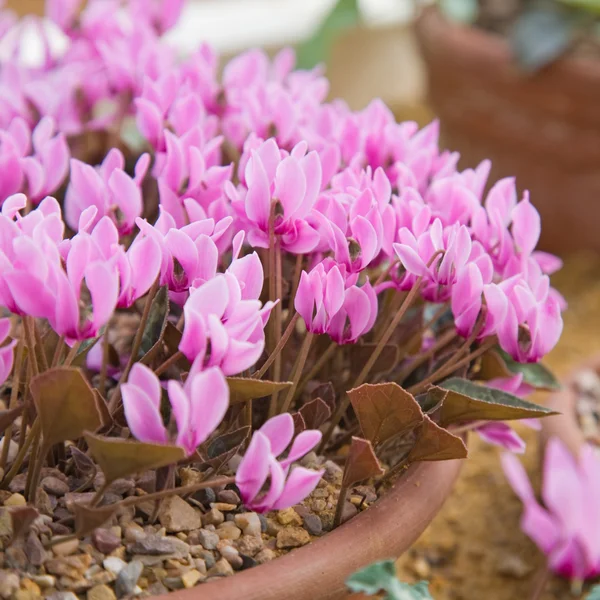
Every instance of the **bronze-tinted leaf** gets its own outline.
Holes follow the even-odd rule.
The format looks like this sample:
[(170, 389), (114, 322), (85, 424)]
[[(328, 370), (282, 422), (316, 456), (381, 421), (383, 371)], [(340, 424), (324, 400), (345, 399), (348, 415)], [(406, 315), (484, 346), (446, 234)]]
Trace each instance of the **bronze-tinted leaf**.
[(425, 416), (423, 423), (419, 428), (416, 441), (408, 455), (406, 462), (449, 460), (466, 458), (468, 453), (465, 444), (461, 438), (440, 427), (433, 422), (429, 417)]
[(102, 424), (103, 427), (111, 426), (114, 422), (109, 410), (106, 400), (105, 400), (97, 389), (93, 389), (98, 409), (101, 416)]
[(74, 503), (72, 509), (75, 516), (75, 530), (78, 536), (83, 537), (89, 534), (109, 521), (117, 512), (119, 507), (118, 504), (103, 506), (96, 508), (92, 508), (81, 503)]
[(202, 466), (209, 466), (216, 470), (220, 468), (234, 456), (245, 442), (250, 434), (251, 428), (248, 426), (243, 426), (236, 430), (220, 436), (211, 441), (207, 450), (207, 457)]
[(182, 332), (178, 330), (174, 324), (167, 322), (167, 323), (163, 337), (163, 340), (168, 349), (170, 354), (173, 354), (178, 351), (180, 342), (182, 337)]
[(159, 350), (160, 343), (165, 331), (170, 306), (167, 286), (162, 286), (153, 298), (147, 322), (143, 332), (140, 350), (138, 357), (139, 360), (153, 349)]
[[(398, 363), (400, 359), (400, 352), (398, 346), (391, 344), (387, 344), (383, 349), (372, 368), (370, 373), (386, 373), (392, 370)], [(378, 344), (356, 344), (349, 346), (350, 354), (350, 362), (351, 368), (354, 373), (360, 373), (365, 364), (370, 358)]]
[(12, 409), (0, 410), (0, 431), (3, 431), (13, 423), (17, 417), (21, 414), (23, 410), (23, 406), (18, 406)]
[(424, 414), (431, 415), (440, 409), (449, 391), (434, 386), (429, 388), (427, 392), (417, 395), (415, 398), (419, 404)]
[(102, 416), (98, 408), (95, 394), (80, 370), (72, 367), (58, 367), (49, 370), (32, 379), (30, 388), (41, 424), (44, 446), (49, 447), (54, 444), (68, 440), (76, 440), (87, 430), (95, 430), (102, 425)]
[(32, 524), (40, 515), (37, 509), (26, 504), (25, 506), (11, 507), (9, 511), (12, 523), (12, 535), (11, 542), (25, 536)]
[(139, 472), (177, 463), (185, 457), (184, 450), (177, 446), (145, 443), (115, 438), (103, 437), (86, 432), (85, 437), (91, 452), (104, 474), (106, 482), (111, 482), (117, 479)]
[(342, 487), (346, 488), (364, 480), (383, 475), (384, 471), (379, 462), (374, 452), (371, 442), (367, 440), (353, 436), (347, 457), (343, 476)]
[(79, 474), (86, 476), (91, 474), (96, 471), (96, 467), (94, 462), (88, 455), (77, 448), (75, 445), (70, 446), (70, 451), (75, 467)]
[(379, 384), (364, 384), (348, 392), (352, 404), (364, 436), (375, 445), (382, 443), (396, 435), (410, 431), (423, 421), (423, 415), (420, 407), (412, 395), (395, 383), (383, 383)]
[(336, 406), (336, 396), (334, 387), (332, 382), (326, 382), (321, 384), (314, 388), (311, 394), (311, 399), (320, 398), (327, 404), (333, 414), (335, 410)]
[(320, 398), (313, 399), (301, 407), (299, 411), (305, 423), (305, 428), (312, 429), (317, 429), (329, 419), (331, 415), (331, 410), (325, 401)]
[(451, 378), (440, 384), (439, 387), (448, 392), (440, 410), (440, 424), (444, 427), (451, 423), (479, 420), (511, 420), (527, 418), (536, 418), (551, 415), (557, 413), (545, 407), (523, 400), (503, 391), (477, 384), (465, 379)]
[(301, 413), (297, 412), (292, 414), (292, 416), (294, 423), (294, 436), (296, 436), (303, 431), (307, 429), (306, 423)]
[(481, 356), (479, 370), (476, 375), (477, 379), (486, 380), (497, 378), (502, 378), (509, 377), (512, 375), (499, 353), (494, 350), (490, 350)]
[(286, 389), (292, 385), (292, 382), (275, 382), (250, 378), (234, 377), (228, 377), (227, 380), (230, 391), (230, 401), (232, 404), (242, 402), (253, 399), (261, 398)]

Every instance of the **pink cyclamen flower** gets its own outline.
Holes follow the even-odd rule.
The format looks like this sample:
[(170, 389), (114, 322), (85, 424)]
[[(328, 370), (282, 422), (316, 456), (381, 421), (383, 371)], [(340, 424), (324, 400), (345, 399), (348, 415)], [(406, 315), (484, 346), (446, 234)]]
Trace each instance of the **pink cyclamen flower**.
[[(217, 275), (192, 291), (184, 306), (185, 324), (179, 347), (180, 351), (190, 360), (200, 357), (206, 366), (219, 366), (226, 375), (237, 374), (254, 365), (264, 351), (265, 339), (264, 329), (274, 303), (268, 302), (262, 307), (258, 297), (248, 297), (248, 289), (259, 293), (262, 286), (262, 267), (251, 270), (243, 290), (235, 271)], [(255, 254), (254, 264), (259, 263), (258, 258)]]
[(538, 503), (524, 468), (515, 456), (508, 454), (502, 455), (502, 466), (509, 483), (524, 504), (524, 511), (521, 521), (521, 528), (547, 557), (549, 568), (554, 572), (565, 577), (581, 580), (594, 577), (600, 574), (600, 490), (600, 459), (596, 449), (588, 445), (583, 445), (576, 460), (559, 438), (551, 438), (546, 447), (544, 462), (542, 490), (543, 507)]
[(302, 272), (295, 300), (295, 308), (305, 321), (308, 330), (314, 333), (328, 333), (333, 340), (340, 344), (353, 343), (362, 335), (370, 330), (374, 324), (377, 314), (377, 295), (368, 281), (361, 287), (351, 283), (356, 280), (356, 276), (352, 276), (346, 280), (339, 268), (333, 262), (325, 261), (320, 263), (308, 273)]
[(135, 169), (135, 177), (131, 178), (125, 171), (125, 158), (118, 149), (111, 149), (100, 166), (93, 167), (75, 159), (71, 159), (71, 180), (65, 196), (65, 222), (76, 231), (82, 211), (93, 205), (97, 208), (95, 223), (105, 216), (110, 216), (122, 235), (130, 233), (134, 227), (135, 221), (142, 213), (143, 208), (141, 186), (151, 160), (149, 154), (144, 154), (138, 159)]
[[(324, 471), (315, 471), (298, 466), (290, 469), (291, 465), (309, 452), (320, 442), (322, 435), (319, 430), (305, 430), (297, 436), (285, 458), (280, 458), (292, 441), (294, 430), (293, 419), (288, 412), (270, 419), (254, 434), (246, 452), (236, 471), (236, 483), (240, 491), (243, 502), (250, 509), (260, 513), (288, 508), (304, 500), (316, 487)], [(269, 491), (262, 491), (270, 475)]]
[(9, 343), (0, 347), (0, 385), (6, 381), (12, 370), (14, 357), (14, 348), (17, 343), (17, 340), (10, 340), (9, 336), (11, 325), (10, 319), (6, 318), (2, 318), (0, 321), (0, 343), (3, 344), (9, 338)]
[[(167, 384), (167, 390), (171, 407), (177, 426), (177, 434), (174, 443), (184, 449), (187, 456), (191, 456), (196, 450), (216, 429), (226, 413), (229, 403), (229, 389), (223, 373), (216, 367), (201, 370), (201, 362), (195, 361), (184, 385), (172, 379)], [(123, 402), (126, 420), (133, 435), (139, 440), (145, 442), (163, 444), (169, 442), (169, 434), (161, 415), (161, 383), (152, 370), (140, 363), (135, 363), (127, 381), (122, 387)]]
[[(292, 253), (305, 253), (315, 249), (320, 240), (320, 234), (306, 219), (313, 207), (321, 187), (322, 169), (318, 154), (314, 151), (307, 153), (307, 145), (304, 141), (296, 145), (289, 154), (278, 147), (276, 141), (272, 138), (251, 150), (249, 159), (245, 157), (244, 184), (237, 189), (227, 183), (226, 192), (232, 200), (232, 204), (240, 219), (242, 229), (247, 232), (249, 243), (254, 247), (269, 248), (269, 220), (274, 219), (273, 224), (274, 234), (279, 238), (282, 249)], [(281, 210), (272, 215), (275, 200), (279, 203)]]

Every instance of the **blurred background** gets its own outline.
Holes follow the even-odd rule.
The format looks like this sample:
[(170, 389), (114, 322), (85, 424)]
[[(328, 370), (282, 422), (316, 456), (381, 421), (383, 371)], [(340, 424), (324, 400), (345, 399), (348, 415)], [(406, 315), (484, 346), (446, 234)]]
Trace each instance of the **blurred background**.
[[(361, 109), (377, 96), (390, 106), (398, 120), (415, 120), (422, 126), (438, 116), (441, 123), (441, 145), (461, 153), (461, 167), (471, 167), (489, 157), (493, 163), (492, 182), (503, 176), (516, 176), (518, 188), (530, 190), (532, 201), (542, 215), (542, 248), (559, 254), (566, 264), (553, 281), (569, 302), (562, 341), (548, 359), (549, 366), (561, 377), (600, 350), (600, 46), (598, 33), (576, 29), (565, 0), (541, 0), (535, 4), (547, 11), (513, 27), (527, 0), (438, 0), (446, 9), (446, 15), (433, 5), (421, 12), (422, 3), (409, 0), (189, 0), (179, 26), (168, 37), (183, 52), (192, 50), (200, 41), (210, 42), (226, 57), (255, 45), (273, 52), (284, 45), (296, 46), (300, 66), (309, 67), (324, 61), (331, 84), (331, 97), (341, 97), (354, 109)], [(498, 469), (498, 454), (491, 446), (472, 441), (470, 455), (452, 497), (413, 549), (398, 562), (399, 575), (406, 581), (429, 579), (435, 600), (510, 600), (527, 597), (542, 557), (519, 529), (521, 507)], [(530, 472), (538, 471), (537, 434), (524, 428), (520, 433), (531, 449), (524, 458)], [(43, 14), (43, 0), (7, 0), (6, 5), (19, 13)], [(567, 583), (554, 578), (541, 600), (572, 599)]]

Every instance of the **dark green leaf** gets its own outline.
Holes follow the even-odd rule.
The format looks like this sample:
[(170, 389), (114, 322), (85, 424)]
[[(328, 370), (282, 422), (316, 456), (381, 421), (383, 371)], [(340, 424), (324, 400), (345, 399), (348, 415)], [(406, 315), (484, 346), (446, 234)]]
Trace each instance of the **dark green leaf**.
[(170, 305), (169, 304), (168, 290), (167, 286), (162, 286), (154, 296), (146, 324), (144, 330), (138, 359), (140, 359), (146, 354), (150, 352), (161, 340), (166, 328)]
[(558, 5), (550, 0), (535, 3), (525, 10), (515, 23), (510, 35), (513, 49), (517, 60), (522, 68), (529, 71), (535, 71), (554, 61), (562, 55), (573, 41), (576, 30), (576, 23), (571, 12)]
[(600, 600), (600, 585), (595, 585), (590, 591), (585, 600)]
[(385, 442), (392, 437), (412, 430), (423, 421), (423, 415), (420, 407), (412, 395), (395, 383), (383, 383), (379, 384), (364, 384), (348, 392), (354, 410), (356, 414), (362, 431), (365, 437), (375, 445)]
[(440, 414), (440, 423), (444, 428), (451, 423), (478, 420), (513, 420), (527, 418), (537, 418), (558, 413), (545, 407), (523, 400), (503, 391), (483, 386), (462, 378), (451, 378), (440, 384), (439, 387), (449, 391), (441, 407)]
[(210, 443), (206, 452), (208, 456), (206, 460), (201, 464), (202, 468), (209, 466), (217, 471), (237, 453), (238, 453), (250, 434), (250, 426), (244, 426), (236, 430), (225, 434), (216, 438)]
[(368, 595), (373, 595), (383, 590), (387, 591), (390, 586), (392, 580), (396, 580), (396, 574), (394, 560), (386, 560), (374, 563), (360, 570), (352, 575), (346, 580), (346, 584), (349, 589), (354, 592), (362, 592)]
[(556, 390), (560, 389), (560, 384), (551, 371), (546, 368), (542, 363), (519, 363), (515, 361), (505, 351), (498, 350), (499, 355), (503, 360), (507, 368), (512, 375), (521, 373), (523, 376), (523, 382), (528, 384), (536, 388), (551, 390)]
[(88, 339), (81, 342), (76, 354), (76, 355), (71, 364), (73, 366), (84, 367), (87, 355), (94, 345), (100, 340), (106, 329), (106, 326), (103, 326), (100, 330), (99, 334), (94, 338)]
[(317, 31), (312, 37), (301, 44), (297, 49), (297, 67), (303, 69), (309, 69), (321, 62), (327, 61), (333, 41), (338, 34), (345, 29), (354, 26), (358, 23), (360, 17), (357, 0), (338, 0), (333, 9), (326, 18)]
[(451, 20), (462, 23), (471, 24), (475, 22), (478, 16), (479, 8), (477, 0), (440, 0), (439, 3), (440, 8), (445, 15)]
[(367, 440), (355, 437), (352, 437), (352, 439), (346, 462), (343, 476), (342, 487), (346, 488), (359, 482), (375, 477), (381, 476), (384, 472), (375, 454), (371, 443)]
[(433, 600), (428, 590), (428, 583), (424, 581), (411, 585), (401, 582), (397, 579), (393, 560), (387, 560), (374, 563), (352, 575), (346, 580), (346, 584), (349, 589), (354, 592), (361, 592), (367, 595), (374, 595), (382, 591), (387, 592), (387, 600)]

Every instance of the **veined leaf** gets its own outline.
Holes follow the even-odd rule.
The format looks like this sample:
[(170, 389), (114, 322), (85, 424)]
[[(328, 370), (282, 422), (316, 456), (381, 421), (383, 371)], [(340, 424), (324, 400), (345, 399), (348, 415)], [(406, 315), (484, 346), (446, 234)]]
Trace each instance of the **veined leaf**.
[(383, 475), (384, 471), (379, 462), (369, 441), (359, 438), (353, 436), (348, 454), (346, 460), (342, 483), (342, 488), (346, 489), (350, 486), (362, 481), (375, 477)]
[(40, 420), (44, 445), (48, 447), (59, 442), (79, 439), (87, 429), (93, 431), (103, 424), (102, 414), (97, 403), (97, 397), (80, 370), (72, 367), (56, 367), (41, 374), (32, 379), (30, 388)]
[(298, 414), (300, 414), (305, 424), (306, 428), (311, 429), (318, 429), (322, 425), (330, 418), (332, 411), (326, 402), (320, 398), (316, 398), (303, 405), (300, 409)]
[(167, 286), (162, 286), (154, 296), (142, 338), (138, 360), (155, 349), (157, 350), (166, 328), (170, 305)]
[(127, 440), (119, 438), (109, 438), (96, 435), (86, 432), (85, 437), (91, 452), (104, 474), (107, 484), (128, 475), (177, 463), (185, 457), (185, 451), (178, 446), (146, 443)]
[(519, 373), (523, 375), (523, 382), (540, 389), (557, 390), (561, 387), (558, 381), (550, 370), (540, 363), (519, 363), (515, 361), (505, 352), (499, 349), (498, 352), (510, 373), (514, 375)]
[(412, 395), (395, 383), (382, 383), (380, 384), (364, 384), (348, 392), (353, 407), (356, 414), (364, 436), (375, 445), (385, 442), (392, 437), (412, 430), (423, 421), (423, 415), (420, 407)]
[(523, 400), (506, 392), (477, 384), (465, 379), (457, 378), (451, 378), (441, 383), (438, 387), (448, 391), (440, 410), (440, 426), (445, 427), (452, 423), (479, 420), (516, 420), (526, 418), (537, 418), (552, 415), (557, 413), (545, 407)]
[(418, 432), (416, 441), (409, 453), (407, 457), (407, 462), (449, 460), (466, 458), (468, 454), (467, 449), (462, 439), (443, 428), (435, 424), (429, 417), (425, 416), (423, 423), (420, 427)]
[(227, 380), (230, 391), (230, 400), (231, 404), (242, 402), (253, 399), (260, 398), (271, 395), (272, 393), (284, 390), (291, 386), (293, 382), (275, 382), (250, 378), (234, 377), (228, 377)]

